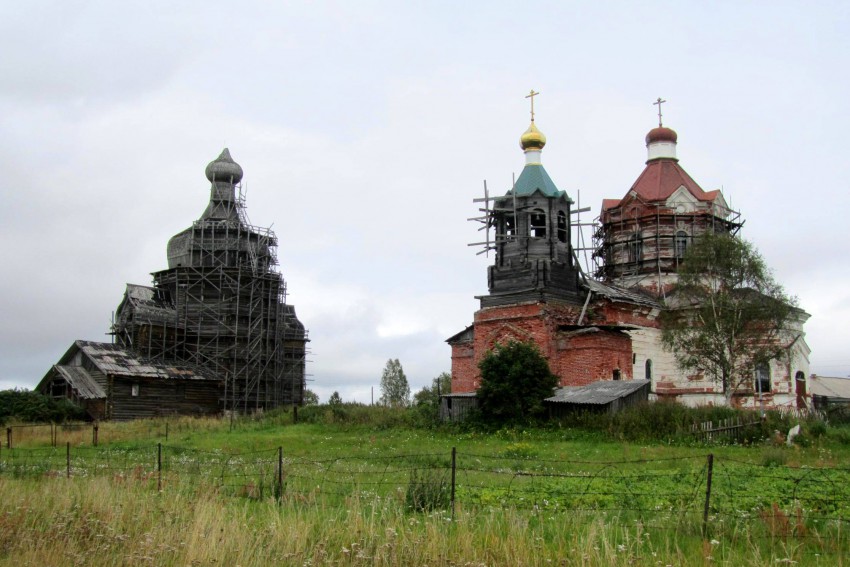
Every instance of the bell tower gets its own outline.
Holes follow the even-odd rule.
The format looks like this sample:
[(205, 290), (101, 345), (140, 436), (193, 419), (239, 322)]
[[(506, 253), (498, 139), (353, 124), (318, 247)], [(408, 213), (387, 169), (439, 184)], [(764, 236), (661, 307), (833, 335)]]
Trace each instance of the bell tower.
[(495, 249), (495, 263), (487, 269), (489, 294), (480, 298), (482, 308), (526, 301), (543, 301), (553, 298), (576, 301), (579, 294), (579, 269), (576, 264), (570, 240), (570, 208), (573, 202), (565, 192), (558, 189), (542, 165), (541, 154), (547, 139), (535, 124), (533, 97), (539, 94), (532, 90), (526, 98), (531, 98), (531, 123), (520, 139), (520, 145), (525, 155), (525, 166), (509, 191), (503, 197), (487, 198), (486, 219), (487, 229), (493, 228), (495, 235), (490, 249)]

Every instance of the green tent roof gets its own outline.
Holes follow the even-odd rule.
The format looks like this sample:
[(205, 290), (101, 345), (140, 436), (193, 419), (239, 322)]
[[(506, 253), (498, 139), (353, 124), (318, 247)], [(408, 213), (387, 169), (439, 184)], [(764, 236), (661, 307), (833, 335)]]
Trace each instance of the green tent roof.
[(526, 164), (515, 184), (516, 192), (517, 196), (529, 196), (538, 190), (544, 195), (548, 197), (557, 197), (565, 194), (565, 192), (559, 190), (541, 164)]

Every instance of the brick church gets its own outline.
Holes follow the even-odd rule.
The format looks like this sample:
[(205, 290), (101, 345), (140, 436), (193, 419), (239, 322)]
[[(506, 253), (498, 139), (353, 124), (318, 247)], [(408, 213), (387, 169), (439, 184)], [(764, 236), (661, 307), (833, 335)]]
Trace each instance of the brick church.
[[(547, 139), (535, 124), (532, 102), (531, 123), (519, 140), (526, 162), (513, 187), (500, 197), (485, 196), (482, 221), (496, 234), (485, 244), (495, 252), (493, 265), (488, 267), (488, 293), (479, 297), (480, 305), (470, 326), (446, 340), (452, 349), (452, 394), (473, 393), (479, 385), (478, 363), (495, 345), (513, 340), (535, 342), (563, 386), (583, 386), (602, 381), (649, 379), (652, 398), (673, 398), (689, 405), (725, 404), (722, 388), (708, 377), (681, 372), (672, 354), (662, 349), (658, 316), (665, 308), (666, 295), (675, 284), (679, 262), (692, 239), (707, 232), (735, 234), (742, 225), (739, 214), (730, 208), (719, 190), (704, 191), (679, 164), (676, 154), (678, 137), (675, 131), (662, 125), (659, 99), (659, 125), (645, 136), (648, 155), (644, 169), (621, 199), (604, 199), (594, 234), (594, 256), (597, 266), (592, 275), (581, 270), (572, 241), (573, 201), (548, 175), (540, 158)], [(784, 358), (758, 370), (751, 395), (737, 398), (742, 405), (801, 406), (805, 404), (809, 352), (802, 327), (808, 315), (800, 310)], [(756, 401), (755, 385), (759, 386), (760, 397)]]

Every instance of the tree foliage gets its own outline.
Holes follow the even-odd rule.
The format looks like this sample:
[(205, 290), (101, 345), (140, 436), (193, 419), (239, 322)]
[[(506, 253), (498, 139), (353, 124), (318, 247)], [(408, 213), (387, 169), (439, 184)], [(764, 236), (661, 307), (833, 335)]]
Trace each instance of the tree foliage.
[(14, 389), (0, 391), (0, 423), (5, 423), (12, 419), (28, 422), (59, 422), (73, 420), (85, 419), (87, 415), (83, 409), (67, 400), (55, 400), (36, 391)]
[(379, 402), (383, 405), (393, 407), (407, 407), (410, 402), (410, 388), (401, 364), (398, 359), (389, 359), (387, 362), (382, 374), (380, 388), (382, 393)]
[(308, 405), (319, 405), (319, 395), (312, 391), (313, 390), (306, 389), (303, 394), (303, 405), (307, 406)]
[(338, 391), (334, 391), (331, 395), (328, 401), (328, 405), (335, 406), (341, 405), (342, 404), (342, 400), (340, 395)]
[(504, 345), (498, 345), (486, 354), (480, 363), (481, 381), (477, 394), (482, 417), (487, 421), (495, 423), (523, 422), (530, 421), (543, 417), (545, 410), (543, 400), (553, 395), (553, 389), (558, 385), (558, 378), (550, 370), (546, 360), (534, 344), (512, 341)]
[(414, 395), (413, 402), (413, 406), (427, 406), (437, 408), (439, 404), (439, 396), (450, 393), (451, 391), (451, 373), (444, 372), (432, 379), (431, 386), (425, 386)]
[(776, 282), (758, 251), (747, 241), (727, 235), (707, 234), (698, 238), (686, 252), (679, 270), (678, 282), (668, 299), (669, 308), (662, 316), (662, 342), (673, 354), (682, 369), (704, 374), (722, 385), (723, 391), (729, 401), (737, 392), (751, 389), (756, 368), (777, 358), (799, 338), (788, 329), (794, 315), (796, 300), (787, 296), (781, 285)]

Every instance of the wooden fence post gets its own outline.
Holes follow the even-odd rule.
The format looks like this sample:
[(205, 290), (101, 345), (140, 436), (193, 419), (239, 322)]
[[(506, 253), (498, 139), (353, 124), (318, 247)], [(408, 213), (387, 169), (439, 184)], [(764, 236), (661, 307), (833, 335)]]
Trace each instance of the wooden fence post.
[(708, 519), (710, 503), (713, 469), (713, 454), (709, 453), (707, 457), (707, 480), (703, 520), (703, 538), (707, 538), (708, 526)]
[(451, 456), (451, 497), (450, 495), (451, 502), (451, 515), (453, 521), (455, 518), (455, 508), (456, 486), (456, 447), (453, 446)]
[(66, 442), (66, 478), (70, 478), (71, 474), (70, 457), (70, 442)]
[(293, 423), (296, 424), (298, 423), (298, 405), (294, 403), (293, 408)]
[(278, 503), (282, 505), (283, 489), (283, 454), (282, 445), (278, 449), (278, 460), (277, 475), (276, 498), (278, 499)]
[(11, 449), (12, 447), (12, 427), (7, 427), (7, 448)]
[(166, 443), (168, 441), (169, 431), (169, 423), (170, 422), (166, 421), (165, 426), (165, 439)]
[(157, 465), (158, 487), (158, 491), (162, 491), (162, 444), (161, 442), (157, 444)]
[(93, 426), (93, 433), (92, 431), (93, 438), (93, 446), (97, 447), (98, 443), (98, 430), (99, 428), (98, 421), (94, 421)]

